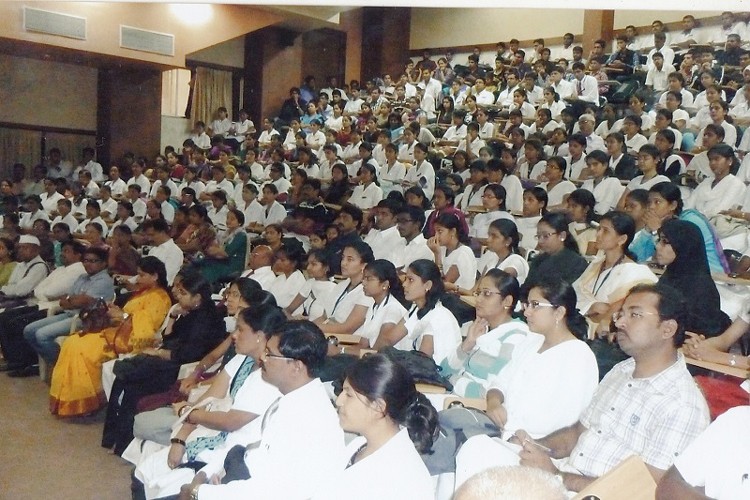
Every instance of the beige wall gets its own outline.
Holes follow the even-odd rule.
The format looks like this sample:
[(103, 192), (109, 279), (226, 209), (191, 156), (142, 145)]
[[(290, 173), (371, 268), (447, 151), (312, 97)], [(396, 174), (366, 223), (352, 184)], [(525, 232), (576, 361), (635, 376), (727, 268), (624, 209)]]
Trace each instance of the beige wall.
[(22, 124), (96, 131), (97, 81), (97, 69), (89, 67), (1, 55), (0, 57), (0, 121)]
[(412, 8), (410, 49), (458, 46), (478, 44), (493, 44), (502, 40), (506, 41), (512, 38), (525, 39), (540, 37), (560, 37), (566, 32), (578, 34), (583, 32), (583, 10), (542, 9), (436, 9)]
[(708, 11), (704, 12), (686, 11), (669, 11), (620, 10), (616, 10), (614, 17), (614, 29), (624, 29), (627, 25), (642, 26), (650, 25), (653, 20), (660, 20), (664, 23), (675, 22), (681, 21), (684, 16), (688, 14), (692, 14), (698, 19), (720, 15), (722, 11)]
[[(178, 10), (167, 4), (142, 3), (138, 4), (118, 3), (51, 2), (27, 2), (35, 8), (87, 18), (87, 40), (83, 41), (23, 31), (22, 23), (24, 2), (0, 2), (0, 37), (42, 43), (100, 54), (104, 54), (180, 67), (184, 66), (185, 55), (283, 20), (279, 15), (250, 7), (238, 5), (208, 5), (209, 17), (199, 20), (188, 20), (187, 15), (190, 11), (185, 8)], [(171, 57), (119, 48), (120, 24), (175, 35), (175, 56)]]
[(191, 124), (189, 119), (162, 115), (161, 120), (161, 132), (160, 151), (164, 151), (165, 146), (170, 145), (174, 147), (177, 151), (181, 150), (183, 141), (190, 137), (191, 129)]

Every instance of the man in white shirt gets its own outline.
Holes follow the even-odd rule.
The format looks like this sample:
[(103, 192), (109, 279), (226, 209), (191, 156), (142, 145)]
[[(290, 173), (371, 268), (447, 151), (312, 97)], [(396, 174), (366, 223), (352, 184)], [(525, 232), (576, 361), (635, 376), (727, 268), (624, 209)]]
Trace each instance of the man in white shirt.
[(482, 78), (476, 78), (474, 88), (475, 96), (477, 101), (477, 105), (489, 105), (493, 104), (494, 100), (494, 94), (490, 92), (486, 89), (484, 79)]
[(95, 150), (89, 146), (82, 149), (82, 166), (78, 168), (85, 170), (91, 173), (92, 179), (96, 182), (102, 182), (105, 180), (102, 165), (94, 160), (95, 154)]
[(222, 485), (206, 484), (208, 474), (221, 468), (222, 463), (214, 464), (215, 469), (197, 475), (191, 484), (183, 487), (183, 493), (201, 500), (223, 500), (227, 498), (316, 498), (340, 473), (338, 466), (344, 458), (344, 435), (336, 412), (317, 374), (324, 362), (328, 347), (326, 339), (319, 327), (308, 321), (290, 321), (277, 331), (273, 331), (261, 360), (263, 379), (278, 388), (282, 395), (263, 415), (259, 442), (248, 446), (240, 445), (229, 451), (228, 458), (242, 457), (247, 468), (243, 475), (248, 479), (234, 480)]
[(701, 499), (710, 498), (728, 500), (746, 498), (750, 498), (750, 436), (747, 432), (747, 424), (750, 420), (750, 406), (739, 406), (730, 409), (722, 414), (677, 457), (660, 482), (656, 491), (656, 500), (687, 499)]
[(666, 45), (666, 34), (662, 32), (654, 33), (655, 47), (648, 52), (648, 57), (646, 65), (647, 69), (654, 68), (653, 55), (658, 52), (663, 55), (664, 63), (663, 67), (670, 72), (674, 69), (673, 62), (674, 64), (674, 52), (670, 47)]
[(92, 176), (90, 172), (86, 170), (82, 170), (79, 174), (79, 181), (85, 190), (86, 197), (93, 198), (99, 198), (99, 185), (93, 181)]
[(41, 207), (41, 198), (37, 195), (29, 195), (24, 201), (24, 211), (20, 213), (19, 225), (21, 229), (28, 230), (32, 228), (34, 221), (41, 219), (49, 221), (49, 218), (47, 214)]
[(351, 98), (347, 102), (342, 113), (346, 116), (358, 116), (361, 111), (361, 107), (364, 102), (360, 97), (358, 88), (351, 90)]
[(650, 56), (653, 63), (649, 68), (646, 77), (645, 86), (655, 92), (662, 92), (666, 90), (668, 85), (668, 75), (672, 70), (664, 67), (664, 58), (662, 52), (655, 52)]
[(233, 192), (234, 187), (230, 181), (225, 178), (226, 173), (224, 168), (220, 165), (214, 165), (211, 169), (213, 179), (207, 183), (205, 188), (202, 193), (197, 197), (207, 206), (209, 206), (211, 202), (211, 194), (216, 191), (220, 190), (224, 191), (227, 196), (231, 196)]
[(70, 200), (64, 198), (57, 201), (57, 210), (58, 214), (51, 223), (52, 228), (59, 223), (63, 223), (67, 225), (71, 233), (75, 232), (78, 226), (78, 220), (70, 213), (72, 209), (72, 204)]
[(589, 153), (594, 150), (606, 151), (606, 145), (603, 139), (594, 133), (594, 128), (596, 123), (596, 119), (593, 115), (587, 114), (582, 114), (578, 121), (580, 131), (579, 133), (585, 137), (587, 142), (585, 152)]
[(151, 198), (155, 198), (158, 189), (163, 185), (169, 188), (172, 196), (177, 196), (179, 192), (178, 188), (174, 181), (170, 177), (170, 170), (168, 166), (164, 165), (156, 168), (156, 174), (157, 178), (152, 185), (148, 197)]
[(249, 113), (244, 108), (239, 111), (239, 122), (232, 122), (228, 134), (229, 134), (225, 139), (225, 143), (231, 147), (236, 153), (239, 149), (241, 144), (245, 142), (247, 135), (255, 134), (256, 130), (253, 121), (249, 119)]
[(414, 261), (420, 259), (426, 259), (434, 261), (434, 254), (427, 245), (427, 241), (422, 233), (423, 228), (426, 220), (424, 211), (416, 207), (405, 205), (401, 209), (396, 216), (398, 232), (405, 242), (405, 246), (395, 249), (391, 255), (390, 260), (400, 272), (405, 272), (409, 265)]
[[(565, 70), (559, 66), (555, 66), (550, 73), (549, 80), (550, 80), (550, 84), (555, 90), (559, 97), (564, 100), (576, 94), (576, 88), (569, 82), (563, 78), (565, 74)], [(598, 83), (597, 85), (597, 92), (598, 90)]]
[(247, 277), (257, 282), (264, 290), (268, 291), (276, 276), (272, 269), (273, 255), (273, 251), (268, 245), (258, 245), (252, 251), (248, 260), (248, 264), (249, 270), (242, 273), (242, 277)]
[(44, 182), (45, 192), (40, 195), (42, 209), (49, 215), (51, 215), (57, 210), (57, 202), (62, 199), (64, 199), (64, 196), (57, 192), (57, 187), (54, 179), (50, 178), (46, 178)]
[(519, 86), (519, 77), (517, 71), (513, 69), (509, 69), (505, 74), (507, 86), (498, 96), (496, 103), (498, 106), (509, 107), (513, 102), (513, 93)]
[(387, 259), (392, 255), (397, 253), (403, 251), (406, 243), (404, 239), (399, 233), (396, 221), (396, 216), (399, 206), (395, 201), (386, 199), (380, 201), (373, 211), (375, 214), (375, 228), (371, 229), (364, 239), (365, 243), (369, 244), (372, 249), (375, 259)]
[(175, 277), (182, 266), (184, 257), (183, 251), (177, 246), (169, 234), (169, 226), (165, 220), (161, 219), (146, 220), (142, 225), (143, 232), (149, 244), (152, 245), (148, 255), (156, 257), (164, 263), (166, 270), (167, 282), (171, 285)]
[(109, 180), (104, 183), (109, 186), (113, 197), (118, 200), (123, 199), (127, 189), (127, 185), (125, 181), (120, 178), (119, 168), (115, 166), (112, 166), (109, 171)]
[(136, 162), (131, 167), (133, 176), (127, 181), (127, 187), (133, 184), (137, 184), (141, 187), (141, 192), (146, 194), (150, 192), (151, 183), (149, 179), (143, 174), (143, 169), (142, 165)]
[(49, 158), (46, 164), (47, 168), (47, 176), (55, 179), (60, 178), (70, 179), (73, 169), (71, 162), (66, 160), (62, 160), (60, 148), (52, 148), (49, 152)]
[(416, 85), (424, 90), (424, 97), (432, 96), (432, 99), (436, 101), (442, 94), (442, 85), (439, 81), (432, 77), (432, 73), (429, 69), (423, 68), (421, 71), (421, 81)]
[(572, 94), (564, 98), (568, 102), (582, 101), (592, 103), (597, 106), (599, 105), (599, 93), (598, 89), (599, 85), (597, 80), (593, 76), (585, 74), (585, 65), (580, 62), (575, 62), (572, 67), (574, 78), (571, 83), (574, 90)]
[(127, 199), (132, 205), (135, 220), (138, 222), (143, 221), (146, 215), (147, 208), (146, 204), (141, 197), (141, 186), (135, 184), (128, 186), (127, 195)]

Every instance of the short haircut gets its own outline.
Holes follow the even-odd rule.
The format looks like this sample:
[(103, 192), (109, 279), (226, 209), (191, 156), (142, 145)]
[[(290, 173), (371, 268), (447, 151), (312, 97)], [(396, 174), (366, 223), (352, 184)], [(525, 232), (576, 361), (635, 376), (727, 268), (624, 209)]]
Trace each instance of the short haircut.
[(412, 220), (420, 227), (424, 226), (426, 219), (424, 210), (414, 206), (410, 205), (402, 205), (398, 213), (399, 214), (405, 213)]
[(628, 295), (632, 295), (636, 293), (649, 293), (657, 295), (659, 299), (659, 303), (657, 308), (660, 321), (665, 321), (674, 320), (677, 325), (677, 329), (673, 337), (673, 345), (678, 348), (683, 344), (685, 337), (685, 322), (687, 318), (688, 312), (687, 304), (684, 296), (679, 290), (667, 285), (657, 283), (655, 284), (640, 284), (633, 287), (630, 291)]
[(270, 332), (272, 337), (277, 337), (279, 341), (279, 352), (284, 356), (301, 362), (306, 366), (309, 377), (315, 377), (323, 366), (327, 353), (328, 343), (321, 329), (315, 324), (306, 320), (293, 320), (280, 325), (276, 331)]
[(106, 262), (108, 259), (108, 250), (104, 248), (100, 247), (88, 246), (83, 253), (83, 255), (88, 254), (93, 255), (99, 260)]
[(344, 213), (350, 215), (353, 220), (357, 222), (357, 228), (361, 225), (363, 218), (363, 211), (357, 206), (347, 202), (341, 207), (340, 213)]
[(165, 233), (169, 233), (169, 226), (167, 222), (163, 219), (150, 219), (143, 222), (142, 227), (143, 231), (150, 229), (152, 229), (157, 232)]

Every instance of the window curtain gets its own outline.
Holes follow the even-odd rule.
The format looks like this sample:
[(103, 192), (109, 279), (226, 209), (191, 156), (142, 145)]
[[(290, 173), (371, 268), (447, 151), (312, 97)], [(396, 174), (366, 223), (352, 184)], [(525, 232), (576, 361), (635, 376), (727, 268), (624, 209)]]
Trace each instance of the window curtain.
[(209, 127), (217, 108), (223, 106), (230, 110), (232, 105), (232, 73), (228, 71), (223, 71), (201, 67), (197, 67), (193, 93), (191, 118), (193, 122), (202, 121)]
[(25, 165), (27, 170), (27, 175), (30, 176), (33, 166), (41, 163), (41, 139), (42, 133), (38, 131), (18, 129), (0, 128), (0, 165), (1, 173), (0, 177), (9, 177), (13, 164), (17, 163), (21, 163)]

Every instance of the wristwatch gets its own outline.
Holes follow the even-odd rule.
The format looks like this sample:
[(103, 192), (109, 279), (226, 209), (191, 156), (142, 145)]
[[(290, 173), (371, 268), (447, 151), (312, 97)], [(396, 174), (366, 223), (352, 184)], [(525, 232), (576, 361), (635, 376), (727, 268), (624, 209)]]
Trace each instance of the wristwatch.
[(736, 361), (736, 355), (733, 354), (730, 359), (729, 361), (729, 365), (733, 367), (736, 366), (737, 362)]

